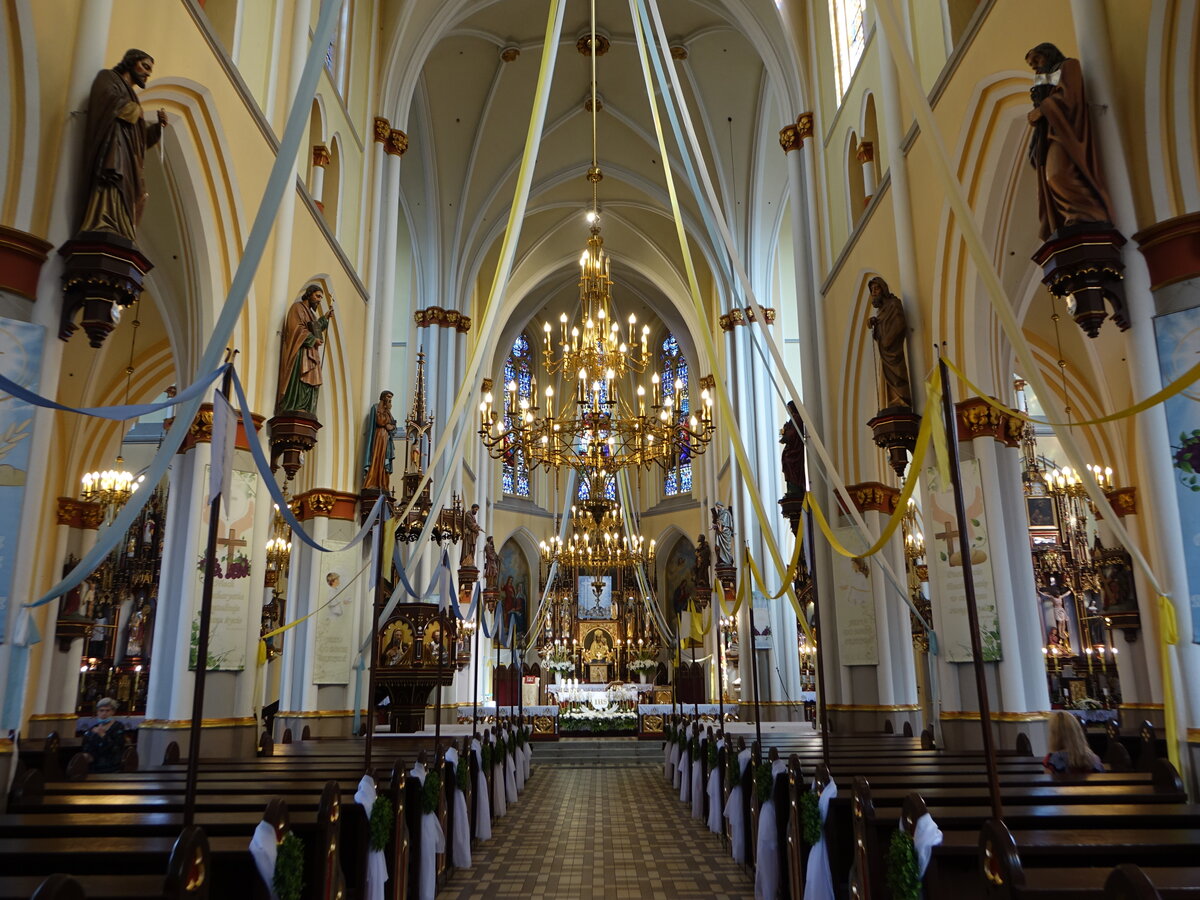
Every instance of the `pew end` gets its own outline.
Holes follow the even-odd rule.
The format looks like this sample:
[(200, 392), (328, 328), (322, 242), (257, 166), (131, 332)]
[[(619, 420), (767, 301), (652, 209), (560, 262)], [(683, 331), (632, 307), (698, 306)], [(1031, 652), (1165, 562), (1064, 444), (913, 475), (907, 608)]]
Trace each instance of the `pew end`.
[(1127, 863), (1115, 867), (1109, 875), (1104, 884), (1104, 897), (1108, 900), (1159, 900), (1161, 895), (1140, 867), (1134, 864)]
[(183, 829), (172, 850), (169, 860), (163, 895), (168, 900), (208, 900), (210, 880), (208, 876), (210, 865), (209, 843), (203, 829), (196, 826), (189, 826)]
[(1025, 887), (1026, 880), (1015, 841), (1007, 827), (999, 820), (989, 819), (983, 825), (980, 834), (978, 859), (981, 879), (987, 892), (986, 896), (998, 900), (1006, 900)]
[(164, 751), (164, 755), (162, 764), (165, 766), (172, 765), (179, 765), (181, 756), (180, 747), (176, 741), (169, 742)]
[(86, 900), (86, 894), (82, 886), (72, 877), (62, 874), (55, 874), (50, 876), (40, 885), (32, 896), (30, 900)]

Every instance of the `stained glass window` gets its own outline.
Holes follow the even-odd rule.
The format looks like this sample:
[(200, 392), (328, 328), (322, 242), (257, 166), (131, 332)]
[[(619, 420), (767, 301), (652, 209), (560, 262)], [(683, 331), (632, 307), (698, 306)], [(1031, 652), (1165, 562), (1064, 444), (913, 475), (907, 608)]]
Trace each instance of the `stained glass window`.
[[(615, 474), (610, 473), (605, 476), (604, 488), (603, 492), (606, 499), (615, 501), (617, 498), (617, 487)], [(577, 490), (577, 500), (588, 500), (591, 496), (591, 480), (587, 478), (580, 478)]]
[(865, 0), (830, 0), (831, 34), (836, 65), (835, 70), (838, 97), (839, 101), (848, 88), (852, 77), (864, 51), (866, 35)]
[[(517, 387), (517, 407), (523, 399), (533, 403), (532, 386), (532, 360), (528, 336), (523, 332), (515, 339), (504, 367), (504, 383), (502, 389), (507, 397), (508, 385), (515, 382)], [(510, 449), (503, 458), (502, 471), (503, 493), (524, 497), (530, 497), (530, 482), (527, 462), (522, 451), (518, 449)], [(505, 419), (506, 433), (510, 434), (514, 423), (512, 417), (506, 414)]]
[[(672, 397), (672, 416), (677, 421), (685, 421), (690, 412), (688, 365), (673, 335), (668, 335), (661, 344), (660, 362), (662, 393), (664, 399)], [(664, 496), (672, 496), (690, 493), (692, 489), (692, 468), (690, 454), (685, 446), (676, 465), (668, 468), (664, 481)]]

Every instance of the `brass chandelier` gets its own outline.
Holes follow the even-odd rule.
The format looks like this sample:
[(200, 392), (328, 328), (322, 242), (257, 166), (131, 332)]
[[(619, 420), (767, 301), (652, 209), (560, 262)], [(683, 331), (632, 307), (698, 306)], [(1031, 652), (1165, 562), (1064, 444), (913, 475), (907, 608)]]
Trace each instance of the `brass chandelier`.
[[(611, 472), (626, 468), (648, 468), (656, 464), (667, 471), (705, 452), (713, 434), (711, 399), (705, 388), (697, 415), (690, 412), (682, 401), (682, 382), (663, 385), (657, 372), (652, 372), (648, 386), (632, 382), (650, 368), (648, 325), (637, 331), (637, 316), (629, 315), (624, 331), (613, 303), (609, 255), (604, 251), (598, 204), (598, 185), (603, 177), (597, 154), (596, 52), (591, 52), (592, 158), (586, 176), (592, 191), (587, 245), (580, 259), (579, 312), (568, 332), (568, 314), (561, 314), (557, 353), (553, 345), (551, 323), (544, 323), (543, 366), (549, 374), (559, 374), (564, 383), (557, 411), (553, 386), (546, 387), (541, 407), (535, 379), (531, 398), (520, 398), (515, 380), (505, 385), (499, 404), (488, 391), (480, 405), (479, 436), (492, 457), (508, 461), (522, 455), (529, 470), (584, 467)], [(589, 50), (596, 46), (594, 16)]]

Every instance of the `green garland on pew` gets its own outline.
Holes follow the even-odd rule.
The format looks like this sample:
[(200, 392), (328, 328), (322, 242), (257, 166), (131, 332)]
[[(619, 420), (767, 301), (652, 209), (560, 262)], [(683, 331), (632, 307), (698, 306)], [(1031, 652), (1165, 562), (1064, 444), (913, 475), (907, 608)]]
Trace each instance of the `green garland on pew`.
[(686, 730), (681, 730), (678, 736), (677, 741), (681, 754), (687, 750), (688, 741), (687, 740)]
[(440, 776), (435, 772), (428, 772), (425, 777), (422, 796), (422, 810), (424, 814), (436, 813), (442, 784)]
[(921, 896), (921, 883), (919, 875), (914, 843), (911, 836), (900, 828), (893, 833), (888, 849), (886, 865), (886, 879), (895, 900), (918, 900)]
[(760, 805), (766, 802), (771, 797), (772, 780), (771, 763), (770, 762), (759, 763), (755, 769), (755, 791)]
[(727, 765), (726, 784), (731, 788), (740, 784), (740, 767), (737, 754), (730, 751), (727, 755)]
[(482, 747), (482, 765), (484, 773), (490, 773), (493, 766), (493, 754), (491, 742), (485, 742)]
[(818, 795), (812, 791), (806, 791), (801, 794), (800, 800), (801, 812), (802, 837), (805, 844), (812, 847), (820, 841), (822, 834), (819, 800)]
[(455, 765), (456, 780), (459, 791), (466, 793), (469, 786), (470, 767), (468, 762), (460, 758)]
[(715, 769), (717, 767), (719, 760), (719, 753), (715, 741), (709, 741), (707, 754), (708, 756), (708, 767), (710, 771)]
[(304, 866), (304, 843), (295, 833), (288, 832), (278, 846), (275, 866), (272, 879), (272, 887), (279, 900), (300, 900), (304, 886), (303, 874)]
[(508, 755), (515, 758), (517, 751), (517, 740), (515, 735), (510, 735), (508, 742)]
[(387, 847), (391, 839), (394, 825), (394, 810), (393, 805), (389, 797), (385, 795), (377, 797), (373, 806), (369, 822), (370, 838), (370, 846), (372, 850), (381, 851)]

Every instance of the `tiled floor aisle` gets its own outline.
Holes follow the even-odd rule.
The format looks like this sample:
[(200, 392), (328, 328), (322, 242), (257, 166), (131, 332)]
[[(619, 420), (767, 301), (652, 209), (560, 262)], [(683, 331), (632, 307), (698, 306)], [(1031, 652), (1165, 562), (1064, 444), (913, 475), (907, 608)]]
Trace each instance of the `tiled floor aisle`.
[(473, 869), (455, 872), (438, 900), (477, 898), (577, 898), (581, 900), (642, 900), (646, 898), (752, 898), (753, 882), (720, 845), (720, 840), (690, 815), (664, 781), (661, 765), (636, 765), (619, 768), (577, 768), (546, 766), (538, 768), (514, 810), (495, 823), (492, 840), (476, 845)]

